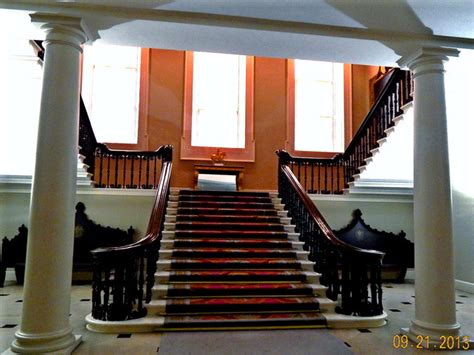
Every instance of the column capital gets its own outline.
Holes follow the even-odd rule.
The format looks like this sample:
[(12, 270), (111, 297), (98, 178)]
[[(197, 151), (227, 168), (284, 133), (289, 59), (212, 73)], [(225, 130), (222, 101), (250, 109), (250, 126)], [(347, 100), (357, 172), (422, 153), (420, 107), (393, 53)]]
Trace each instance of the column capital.
[(92, 37), (82, 18), (44, 13), (35, 13), (30, 15), (32, 23), (37, 24), (40, 28), (46, 32), (46, 38), (44, 43), (46, 46), (51, 43), (60, 43), (72, 46), (82, 52), (81, 45)]
[(449, 60), (449, 57), (457, 57), (459, 54), (459, 50), (453, 48), (437, 47), (421, 47), (413, 53), (403, 56), (397, 62), (401, 68), (407, 67), (414, 72), (415, 77), (421, 74), (437, 72), (444, 73), (444, 62)]

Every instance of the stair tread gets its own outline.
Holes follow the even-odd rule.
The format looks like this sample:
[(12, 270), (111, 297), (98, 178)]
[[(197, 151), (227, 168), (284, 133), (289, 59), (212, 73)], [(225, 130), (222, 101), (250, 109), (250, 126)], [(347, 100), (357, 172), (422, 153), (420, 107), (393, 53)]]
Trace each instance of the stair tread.
[(221, 289), (225, 289), (230, 291), (234, 290), (247, 289), (260, 289), (269, 290), (292, 289), (312, 289), (319, 285), (314, 285), (303, 282), (270, 282), (248, 283), (222, 282), (217, 285), (213, 283), (208, 283), (204, 282), (202, 283), (187, 283), (189, 284), (184, 283), (165, 285), (158, 285), (154, 287), (159, 288), (161, 287), (165, 289), (194, 290), (205, 290), (214, 288)]
[(292, 243), (288, 240), (284, 240), (258, 239), (247, 238), (243, 240), (241, 239), (237, 239), (205, 238), (199, 238), (187, 239), (182, 238), (178, 239), (175, 239), (174, 242), (177, 243), (191, 242), (196, 243), (205, 243), (203, 242), (210, 243), (236, 243), (234, 244), (243, 243), (248, 243), (248, 244), (252, 243), (257, 244), (261, 243), (282, 244), (288, 244)]
[(291, 275), (295, 276), (306, 275), (320, 275), (314, 272), (309, 272), (301, 270), (173, 270), (169, 272), (172, 275), (180, 275), (184, 276), (201, 275), (218, 276), (247, 275), (253, 276), (260, 275), (276, 276), (285, 275)]
[(277, 211), (274, 209), (253, 209), (241, 208), (237, 209), (233, 208), (217, 207), (184, 207), (180, 206), (177, 210), (177, 214), (183, 214), (188, 210), (193, 212), (204, 211), (207, 213), (213, 212), (232, 213), (230, 212), (239, 213), (248, 213), (254, 215), (257, 213), (258, 215), (275, 216), (277, 215)]
[(245, 227), (246, 226), (251, 227), (256, 226), (261, 227), (265, 226), (266, 227), (283, 227), (283, 224), (279, 223), (257, 222), (223, 222), (203, 221), (178, 221), (174, 224), (177, 226), (194, 226), (192, 225), (201, 226), (207, 226), (211, 227), (216, 226), (241, 226)]
[(220, 215), (192, 214), (178, 214), (177, 216), (176, 214), (177, 221), (181, 222), (180, 219), (185, 217), (189, 219), (196, 218), (201, 218), (203, 219), (208, 218), (223, 219), (227, 218), (230, 219), (234, 219), (245, 218), (249, 219), (253, 218), (258, 219), (267, 219), (271, 218), (275, 219), (279, 219), (280, 218), (276, 216), (254, 215), (249, 215), (245, 216), (233, 215), (232, 214), (228, 215)]
[(224, 191), (204, 190), (180, 190), (179, 196), (180, 195), (197, 195), (195, 194), (204, 195), (209, 195), (230, 196), (264, 196), (269, 196), (271, 195), (267, 192), (263, 192), (245, 191)]
[[(182, 262), (191, 263), (199, 263), (206, 262), (227, 264), (228, 263), (244, 263), (248, 264), (263, 263), (300, 263), (306, 261), (301, 261), (295, 258), (261, 258), (236, 259), (230, 258), (203, 258), (198, 257), (194, 258), (171, 258), (169, 261), (172, 263), (184, 263)], [(158, 261), (159, 264), (162, 261)]]
[(174, 232), (182, 234), (186, 233), (193, 234), (200, 234), (204, 233), (211, 234), (224, 234), (237, 233), (246, 235), (251, 234), (268, 234), (281, 235), (285, 235), (289, 234), (285, 231), (275, 231), (269, 230), (271, 231), (261, 230), (228, 230), (222, 229), (224, 230), (178, 230)]
[(261, 196), (241, 195), (231, 196), (209, 195), (204, 195), (181, 195), (178, 197), (178, 201), (213, 201), (217, 200), (220, 201), (226, 201), (233, 200), (241, 202), (244, 201), (266, 201), (271, 202), (271, 197), (267, 196)]

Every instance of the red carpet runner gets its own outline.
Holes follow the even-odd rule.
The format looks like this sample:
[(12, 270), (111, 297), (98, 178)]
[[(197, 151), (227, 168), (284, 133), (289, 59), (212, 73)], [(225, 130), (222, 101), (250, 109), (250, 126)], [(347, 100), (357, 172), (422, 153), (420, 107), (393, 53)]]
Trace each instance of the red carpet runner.
[(155, 298), (164, 301), (165, 330), (242, 329), (306, 328), (325, 327), (326, 321), (320, 312), (318, 300), (318, 279), (306, 257), (300, 243), (289, 238), (289, 233), (282, 222), (283, 211), (277, 211), (269, 193), (180, 191), (174, 226), (168, 222), (161, 248), (155, 290)]

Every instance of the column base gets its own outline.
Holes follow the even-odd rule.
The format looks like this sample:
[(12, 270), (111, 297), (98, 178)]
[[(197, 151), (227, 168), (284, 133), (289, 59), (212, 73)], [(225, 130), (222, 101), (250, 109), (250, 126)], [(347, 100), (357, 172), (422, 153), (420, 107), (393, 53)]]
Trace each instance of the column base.
[(2, 354), (28, 353), (57, 354), (71, 354), (82, 341), (82, 335), (75, 335), (70, 333), (58, 335), (42, 335), (40, 336), (22, 333), (19, 330), (15, 335), (16, 339), (12, 344), (9, 350)]
[(443, 325), (426, 323), (414, 320), (409, 328), (401, 328), (401, 334), (407, 336), (409, 340), (416, 344), (417, 348), (422, 347), (426, 349), (441, 350), (461, 350), (474, 349), (474, 344), (471, 337), (465, 335), (461, 335), (460, 330), (460, 325), (456, 323), (452, 325)]

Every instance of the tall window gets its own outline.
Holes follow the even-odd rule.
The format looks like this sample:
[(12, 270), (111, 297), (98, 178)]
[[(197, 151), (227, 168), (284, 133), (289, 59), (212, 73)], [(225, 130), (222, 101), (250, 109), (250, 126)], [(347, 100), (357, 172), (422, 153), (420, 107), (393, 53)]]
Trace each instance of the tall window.
[(191, 146), (237, 148), (245, 148), (245, 129), (246, 57), (235, 55), (211, 53), (194, 52), (193, 86), (192, 137)]
[(235, 161), (254, 161), (253, 112), (253, 57), (226, 54), (195, 52), (186, 52), (185, 69), (183, 135), (181, 147), (181, 159), (202, 159), (207, 160), (218, 148), (226, 154), (226, 160)]
[(301, 60), (294, 60), (294, 149), (298, 151), (339, 152), (344, 151), (344, 64), (336, 63)]
[(94, 45), (84, 47), (83, 66), (82, 94), (97, 140), (101, 142), (134, 144), (138, 143), (138, 127), (140, 80), (140, 48), (106, 45)]

